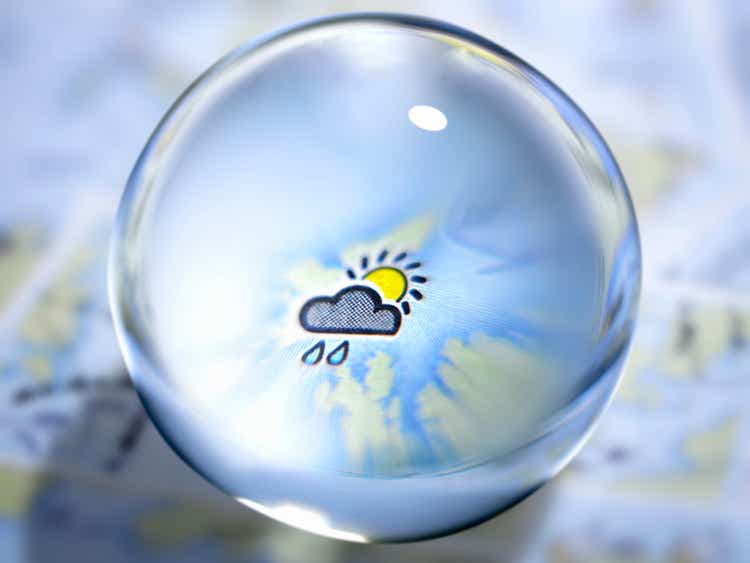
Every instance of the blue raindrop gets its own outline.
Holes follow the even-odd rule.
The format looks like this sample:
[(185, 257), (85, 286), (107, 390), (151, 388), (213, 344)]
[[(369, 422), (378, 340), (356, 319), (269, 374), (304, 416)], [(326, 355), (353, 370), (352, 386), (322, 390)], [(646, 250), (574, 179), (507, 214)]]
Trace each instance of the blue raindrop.
[(327, 362), (332, 365), (339, 365), (343, 363), (346, 359), (348, 355), (349, 347), (349, 341), (345, 341), (335, 348), (327, 357)]
[(317, 364), (321, 359), (323, 355), (324, 351), (324, 341), (320, 339), (314, 346), (304, 353), (302, 357), (302, 361), (306, 364), (311, 365)]

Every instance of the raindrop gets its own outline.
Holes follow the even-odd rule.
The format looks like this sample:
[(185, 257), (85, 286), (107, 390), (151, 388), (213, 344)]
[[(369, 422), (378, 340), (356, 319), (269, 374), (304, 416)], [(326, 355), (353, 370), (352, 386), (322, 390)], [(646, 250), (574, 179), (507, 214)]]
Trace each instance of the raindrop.
[(345, 341), (335, 348), (327, 357), (327, 362), (332, 365), (339, 365), (343, 363), (346, 359), (348, 355), (349, 345), (349, 341)]
[(324, 341), (320, 339), (314, 346), (304, 353), (302, 357), (302, 361), (306, 364), (311, 365), (317, 364), (321, 359), (323, 355), (324, 351)]

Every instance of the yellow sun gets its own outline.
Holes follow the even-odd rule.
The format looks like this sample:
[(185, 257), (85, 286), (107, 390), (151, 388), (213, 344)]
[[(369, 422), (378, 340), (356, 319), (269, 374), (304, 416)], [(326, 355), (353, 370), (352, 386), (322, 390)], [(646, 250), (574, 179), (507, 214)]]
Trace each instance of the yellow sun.
[[(374, 262), (369, 255), (362, 255), (359, 266), (359, 273), (353, 268), (347, 268), (346, 273), (350, 280), (364, 279), (376, 286), (384, 299), (399, 302), (404, 315), (409, 315), (411, 311), (411, 306), (407, 296), (417, 301), (421, 301), (425, 295), (413, 284), (421, 285), (428, 282), (428, 278), (416, 271), (422, 266), (422, 262), (405, 260), (408, 255), (407, 251), (401, 251), (390, 259), (390, 253), (388, 249), (384, 249), (376, 256)], [(373, 261), (377, 266), (370, 270)]]
[(378, 286), (384, 298), (395, 301), (399, 301), (405, 294), (408, 286), (407, 279), (403, 272), (395, 267), (385, 266), (374, 269), (363, 278)]

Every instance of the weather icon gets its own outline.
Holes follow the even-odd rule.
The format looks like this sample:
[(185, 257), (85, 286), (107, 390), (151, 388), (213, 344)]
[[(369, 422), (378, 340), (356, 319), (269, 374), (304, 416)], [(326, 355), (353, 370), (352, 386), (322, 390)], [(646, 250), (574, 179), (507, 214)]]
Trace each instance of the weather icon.
[[(375, 336), (395, 336), (399, 331), (404, 316), (411, 314), (411, 305), (408, 296), (417, 302), (423, 300), (423, 292), (413, 286), (427, 283), (427, 278), (417, 273), (422, 263), (407, 261), (408, 252), (401, 252), (389, 260), (389, 250), (380, 251), (372, 266), (368, 255), (361, 258), (358, 270), (349, 267), (346, 271), (349, 280), (363, 280), (371, 285), (357, 283), (344, 287), (334, 295), (313, 297), (305, 302), (299, 311), (299, 322), (305, 330), (312, 333)], [(302, 362), (309, 365), (319, 364), (325, 353), (325, 340), (320, 340), (302, 355)], [(339, 365), (345, 362), (349, 351), (349, 340), (344, 340), (325, 357), (329, 365)]]

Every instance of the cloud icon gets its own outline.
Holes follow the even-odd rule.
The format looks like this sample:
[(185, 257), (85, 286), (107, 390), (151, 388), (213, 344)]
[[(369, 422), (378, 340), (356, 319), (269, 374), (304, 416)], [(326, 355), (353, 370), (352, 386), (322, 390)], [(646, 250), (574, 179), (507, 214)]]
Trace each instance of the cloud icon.
[(315, 297), (304, 303), (299, 314), (299, 320), (303, 328), (311, 332), (322, 333), (380, 335), (393, 335), (398, 332), (401, 322), (401, 313), (397, 307), (383, 304), (380, 295), (370, 287), (356, 285), (344, 288), (332, 297), (326, 296)]

